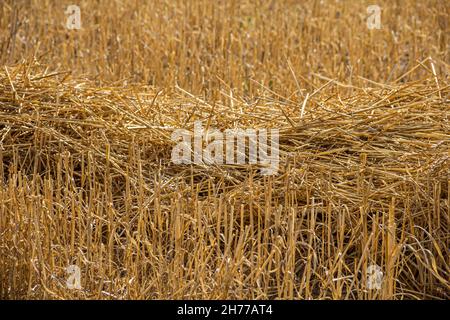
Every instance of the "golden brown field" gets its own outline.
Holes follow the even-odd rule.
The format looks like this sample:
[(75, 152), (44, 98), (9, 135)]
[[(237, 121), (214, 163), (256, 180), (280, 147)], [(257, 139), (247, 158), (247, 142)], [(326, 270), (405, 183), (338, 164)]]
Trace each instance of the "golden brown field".
[[(450, 299), (450, 142), (449, 31), (450, 3), (444, 0), (400, 1), (311, 1), (103, 0), (94, 1), (0, 0), (0, 299)], [(175, 142), (170, 138), (175, 129), (193, 130), (195, 120), (208, 129), (254, 128), (279, 130), (279, 168), (276, 175), (261, 175), (259, 164), (175, 164), (171, 158)], [(81, 30), (68, 30), (66, 8), (74, 3), (81, 8)], [(381, 9), (381, 29), (367, 29), (367, 7), (376, 3)], [(80, 288), (69, 288), (68, 279), (74, 274), (69, 265), (80, 269)], [(368, 275), (375, 266), (382, 273), (378, 287), (374, 288)]]

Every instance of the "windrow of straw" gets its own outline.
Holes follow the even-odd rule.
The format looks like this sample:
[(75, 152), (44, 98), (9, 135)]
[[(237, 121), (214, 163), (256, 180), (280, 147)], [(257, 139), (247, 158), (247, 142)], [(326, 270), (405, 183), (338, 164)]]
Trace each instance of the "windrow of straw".
[[(51, 299), (84, 298), (112, 299), (217, 298), (263, 299), (280, 298), (356, 299), (449, 298), (450, 126), (449, 81), (432, 75), (429, 79), (392, 86), (385, 85), (370, 89), (352, 88), (352, 95), (339, 96), (339, 84), (331, 81), (299, 103), (266, 90), (250, 101), (229, 95), (220, 101), (209, 102), (178, 87), (161, 91), (143, 86), (99, 86), (87, 80), (73, 79), (66, 73), (51, 73), (36, 64), (23, 64), (0, 70), (0, 299), (47, 298)], [(280, 163), (277, 175), (261, 176), (257, 165), (175, 165), (171, 160), (173, 130), (180, 128), (192, 130), (194, 121), (200, 121), (208, 128), (276, 128), (280, 130)], [(81, 289), (68, 289), (66, 267), (76, 265), (81, 269)], [(368, 287), (367, 268), (378, 265), (384, 274), (380, 289)]]

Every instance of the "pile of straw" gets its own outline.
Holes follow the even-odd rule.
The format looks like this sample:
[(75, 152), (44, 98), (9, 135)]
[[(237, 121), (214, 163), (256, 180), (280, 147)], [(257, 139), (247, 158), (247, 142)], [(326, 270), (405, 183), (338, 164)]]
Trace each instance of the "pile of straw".
[[(222, 101), (208, 102), (178, 87), (163, 91), (141, 86), (101, 86), (60, 73), (52, 74), (39, 65), (22, 64), (0, 71), (0, 298), (131, 298), (135, 299), (168, 298), (279, 298), (310, 299), (344, 298), (355, 299), (449, 298), (450, 136), (448, 82), (431, 74), (429, 79), (394, 86), (380, 85), (371, 89), (351, 87), (352, 95), (339, 96), (340, 84), (331, 81), (298, 102), (266, 90), (252, 101), (224, 94)], [(198, 119), (211, 128), (278, 128), (280, 132), (280, 166), (277, 176), (261, 176), (254, 165), (175, 165), (171, 160), (171, 133), (178, 128), (191, 129)], [(81, 271), (81, 290), (70, 290), (66, 285), (68, 265), (77, 265)], [(383, 273), (381, 288), (368, 287), (367, 268), (378, 265)]]

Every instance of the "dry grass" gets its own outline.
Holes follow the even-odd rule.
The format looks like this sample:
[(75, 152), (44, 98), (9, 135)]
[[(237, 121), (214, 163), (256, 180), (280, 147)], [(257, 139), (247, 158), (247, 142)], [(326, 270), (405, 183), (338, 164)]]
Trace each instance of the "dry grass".
[[(205, 1), (157, 1), (151, 5), (136, 1), (82, 2), (82, 31), (68, 32), (63, 26), (65, 3), (54, 1), (0, 2), (0, 30), (10, 30), (0, 34), (0, 62), (4, 65), (0, 74), (0, 298), (5, 299), (180, 299), (276, 299), (449, 299), (450, 143), (447, 24), (449, 6), (439, 1), (380, 3), (383, 8), (383, 30), (367, 31), (364, 20), (366, 3), (311, 1), (299, 7), (295, 1), (265, 2), (220, 2), (215, 6)], [(215, 128), (280, 128), (280, 169), (277, 176), (262, 177), (254, 165), (176, 166), (169, 160), (174, 142), (169, 139), (174, 128), (191, 128), (196, 119)], [(374, 263), (384, 271), (382, 290), (368, 290), (365, 270)], [(73, 264), (81, 267), (81, 291), (66, 288), (66, 266)]]
[[(71, 0), (16, 0), (0, 2), (0, 30), (5, 31), (0, 34), (0, 64), (19, 62), (25, 57), (33, 57), (57, 70), (73, 72), (100, 80), (138, 82), (161, 87), (173, 87), (176, 83), (190, 92), (204, 96), (211, 100), (217, 100), (223, 91), (246, 96), (256, 96), (261, 84), (284, 96), (302, 99), (307, 91), (312, 91), (323, 84), (317, 74), (361, 87), (371, 84), (366, 79), (383, 82), (392, 82), (429, 55), (435, 60), (438, 73), (447, 72), (450, 5), (448, 1), (436, 0), (376, 0), (382, 9), (382, 29), (369, 31), (366, 25), (367, 7), (375, 1), (345, 0), (306, 1), (288, 0), (275, 1), (255, 0), (226, 1), (184, 0), (120, 1), (116, 0), (78, 1), (81, 9), (82, 30), (70, 33), (65, 27), (67, 17), (64, 13)], [(408, 81), (427, 74), (421, 69), (413, 76), (402, 79)], [(291, 68), (295, 71), (297, 80), (292, 75)], [(298, 92), (297, 82), (303, 90)]]

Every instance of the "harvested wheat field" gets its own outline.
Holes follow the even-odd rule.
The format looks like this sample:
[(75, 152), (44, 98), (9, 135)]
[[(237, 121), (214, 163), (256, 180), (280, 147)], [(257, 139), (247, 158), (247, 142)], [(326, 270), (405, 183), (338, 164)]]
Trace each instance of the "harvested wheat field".
[[(450, 299), (450, 94), (448, 44), (449, 3), (445, 1), (379, 1), (382, 27), (368, 30), (366, 7), (372, 3), (361, 1), (149, 1), (80, 1), (82, 29), (66, 28), (66, 1), (0, 1), (0, 299)], [(251, 130), (276, 133), (276, 140), (271, 139), (271, 158), (277, 169), (267, 174), (262, 152), (252, 154)], [(220, 142), (209, 154), (208, 143), (220, 141), (230, 129), (248, 130), (243, 149)], [(182, 145), (174, 137), (181, 129), (192, 161), (177, 161), (175, 149)], [(241, 162), (230, 163), (217, 156), (219, 150), (244, 155)], [(199, 142), (194, 134), (200, 123), (204, 130)]]

